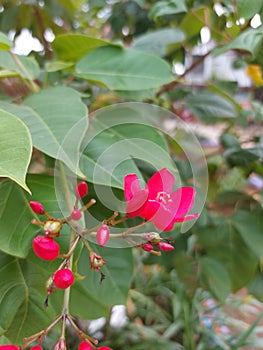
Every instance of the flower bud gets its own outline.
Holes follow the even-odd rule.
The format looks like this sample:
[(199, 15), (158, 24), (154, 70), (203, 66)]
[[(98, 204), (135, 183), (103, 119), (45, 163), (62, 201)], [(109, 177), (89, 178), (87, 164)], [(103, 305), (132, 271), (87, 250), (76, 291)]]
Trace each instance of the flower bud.
[(42, 204), (38, 202), (30, 201), (30, 203), (29, 203), (31, 208), (35, 213), (43, 215), (41, 214), (44, 214), (45, 210), (44, 212), (44, 208)]
[(174, 249), (174, 247), (168, 243), (164, 242), (160, 242), (157, 246), (160, 250), (167, 251), (175, 250)]
[(97, 348), (97, 350), (112, 350), (112, 349), (106, 346), (102, 346), (102, 347)]
[(107, 225), (103, 224), (104, 225), (101, 225), (97, 232), (96, 237), (97, 241), (100, 246), (104, 246), (108, 241), (110, 233), (109, 227)]
[(42, 346), (38, 345), (34, 346), (30, 349), (33, 350), (42, 350), (43, 349)]
[(54, 350), (67, 350), (66, 345), (66, 340), (62, 338), (60, 339), (59, 339), (54, 348)]
[(156, 232), (148, 232), (150, 233), (145, 233), (143, 236), (143, 238), (149, 242), (149, 243), (154, 244), (158, 244), (161, 240), (161, 239), (160, 235)]
[(53, 276), (54, 285), (58, 288), (63, 289), (65, 289), (72, 285), (74, 282), (74, 276), (71, 270), (67, 268), (62, 268), (64, 269), (57, 270)]
[(60, 236), (59, 235), (61, 228), (62, 230), (62, 225), (60, 221), (54, 220), (49, 220), (44, 223), (43, 228), (44, 232), (50, 237)]
[(4, 345), (0, 346), (0, 350), (19, 350), (19, 347), (11, 344), (6, 344), (8, 345)]
[(86, 196), (88, 192), (88, 187), (87, 183), (83, 181), (84, 182), (80, 182), (76, 187), (75, 190), (75, 194), (77, 198), (82, 198)]
[(100, 270), (103, 265), (106, 264), (106, 261), (99, 255), (93, 252), (90, 255), (90, 268), (94, 269), (96, 272)]
[(44, 260), (52, 260), (56, 259), (59, 254), (60, 248), (53, 238), (39, 235), (38, 236), (34, 238), (32, 242), (33, 248), (34, 251), (37, 256)]
[(78, 347), (78, 350), (93, 350), (93, 348), (88, 342), (84, 341), (80, 343)]
[(76, 220), (77, 221), (81, 219), (82, 214), (80, 210), (76, 209), (74, 209), (71, 213), (71, 218), (72, 220)]
[(153, 250), (153, 246), (149, 243), (145, 243), (147, 244), (143, 244), (142, 247), (145, 251), (149, 252)]

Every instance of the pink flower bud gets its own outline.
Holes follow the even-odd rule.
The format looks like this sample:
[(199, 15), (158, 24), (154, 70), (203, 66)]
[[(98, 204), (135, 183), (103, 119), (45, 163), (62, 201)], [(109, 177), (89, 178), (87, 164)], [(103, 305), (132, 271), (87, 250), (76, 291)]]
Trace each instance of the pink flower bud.
[(64, 289), (68, 288), (70, 286), (74, 283), (74, 276), (71, 270), (66, 268), (62, 268), (64, 269), (57, 270), (54, 275), (53, 278), (54, 284), (57, 288)]
[(145, 244), (143, 244), (142, 247), (145, 251), (149, 252), (153, 250), (153, 246), (151, 244), (147, 243)]
[(168, 243), (164, 242), (160, 242), (157, 246), (160, 250), (167, 251), (175, 250), (174, 249), (174, 247)]
[(102, 346), (102, 347), (97, 348), (97, 350), (112, 350), (112, 349), (106, 346)]
[(37, 256), (44, 260), (52, 260), (56, 259), (59, 254), (60, 248), (53, 238), (39, 235), (38, 236), (34, 238), (32, 242), (33, 248), (34, 251)]
[(44, 214), (45, 210), (44, 212), (44, 208), (42, 204), (38, 202), (30, 201), (30, 203), (29, 203), (31, 208), (35, 213), (43, 215), (41, 214)]
[(77, 185), (75, 189), (75, 193), (77, 198), (82, 198), (86, 196), (88, 192), (88, 187), (87, 183), (83, 181), (84, 182), (81, 182)]
[(97, 241), (100, 246), (104, 246), (108, 241), (110, 233), (109, 227), (107, 225), (103, 224), (104, 225), (101, 225), (97, 232), (96, 237)]
[(14, 345), (8, 344), (6, 345), (4, 345), (0, 346), (0, 350), (19, 350), (19, 347)]
[(33, 350), (42, 350), (43, 349), (42, 346), (38, 345), (34, 346), (30, 349)]
[(54, 350), (67, 350), (66, 346), (66, 342), (65, 339), (61, 339), (63, 338), (59, 339), (54, 348)]
[(76, 220), (76, 221), (81, 219), (82, 214), (80, 210), (76, 209), (74, 209), (71, 213), (71, 218), (72, 220)]

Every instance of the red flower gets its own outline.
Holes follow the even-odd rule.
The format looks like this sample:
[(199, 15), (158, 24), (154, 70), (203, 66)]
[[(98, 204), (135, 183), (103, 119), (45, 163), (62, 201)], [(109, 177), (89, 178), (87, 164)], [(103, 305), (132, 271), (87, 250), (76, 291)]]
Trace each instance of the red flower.
[(182, 187), (172, 192), (172, 190), (174, 183), (174, 177), (172, 173), (165, 168), (163, 168), (154, 174), (147, 183), (145, 189), (142, 189), (139, 183), (139, 180), (136, 174), (129, 174), (124, 177), (124, 192), (127, 203), (127, 207), (126, 210), (129, 217), (139, 216), (153, 223), (158, 230), (167, 231), (171, 230), (176, 222), (182, 222), (196, 218), (200, 215), (198, 213), (194, 214), (186, 215), (193, 206), (195, 194), (195, 189), (191, 187)]

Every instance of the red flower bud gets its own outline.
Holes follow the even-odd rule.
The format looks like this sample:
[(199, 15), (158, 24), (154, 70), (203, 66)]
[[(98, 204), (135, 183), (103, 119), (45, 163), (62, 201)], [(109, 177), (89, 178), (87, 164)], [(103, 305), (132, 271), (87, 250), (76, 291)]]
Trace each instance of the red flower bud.
[(66, 268), (64, 268), (55, 272), (54, 276), (53, 277), (54, 284), (57, 288), (64, 289), (68, 288), (70, 286), (74, 283), (74, 276), (71, 270)]
[(150, 252), (152, 249), (153, 251), (153, 246), (151, 244), (147, 243), (145, 244), (143, 244), (142, 247), (145, 251)]
[(97, 232), (96, 237), (97, 241), (100, 246), (104, 246), (108, 241), (110, 233), (109, 227), (107, 225), (103, 224), (104, 225), (101, 225)]
[(83, 181), (84, 182), (81, 182), (77, 185), (75, 189), (75, 193), (77, 198), (82, 198), (86, 196), (88, 192), (88, 187), (87, 183)]
[(97, 348), (97, 350), (113, 350), (111, 348), (104, 346)]
[(31, 208), (35, 213), (40, 214), (44, 214), (45, 210), (44, 212), (44, 208), (42, 204), (38, 202), (30, 201), (30, 203), (29, 203)]
[(84, 341), (80, 343), (78, 347), (78, 350), (93, 350), (93, 348), (88, 342)]
[(42, 350), (43, 349), (42, 346), (38, 345), (34, 346), (30, 349), (33, 350)]
[(8, 344), (6, 345), (4, 345), (0, 346), (0, 350), (19, 350), (19, 347), (14, 345)]
[(76, 220), (76, 221), (81, 219), (82, 214), (80, 210), (76, 209), (74, 209), (71, 213), (71, 218), (72, 220)]
[(37, 256), (44, 260), (52, 260), (56, 259), (59, 254), (60, 248), (53, 238), (39, 235), (38, 236), (34, 238), (32, 242), (33, 248), (34, 251)]
[(164, 242), (160, 242), (157, 246), (160, 250), (167, 251), (175, 250), (174, 249), (174, 247), (168, 243)]

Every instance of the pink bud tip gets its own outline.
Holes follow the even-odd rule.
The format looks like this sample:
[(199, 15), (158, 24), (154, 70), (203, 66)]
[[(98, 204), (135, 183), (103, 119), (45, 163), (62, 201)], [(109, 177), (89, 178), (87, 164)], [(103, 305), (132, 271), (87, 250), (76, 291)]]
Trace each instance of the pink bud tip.
[(77, 209), (74, 209), (71, 213), (71, 218), (72, 220), (76, 220), (76, 221), (81, 219), (82, 215), (81, 211)]
[(44, 208), (42, 204), (38, 202), (30, 201), (30, 206), (33, 211), (38, 214), (44, 214), (45, 210), (44, 212)]
[(106, 346), (102, 346), (102, 347), (97, 348), (97, 350), (112, 350), (112, 349)]
[(75, 189), (75, 193), (77, 198), (82, 198), (87, 195), (88, 191), (88, 187), (87, 183), (83, 181), (84, 182), (81, 182), (77, 185)]
[(110, 233), (109, 227), (107, 225), (103, 224), (104, 225), (101, 225), (97, 232), (96, 237), (97, 241), (100, 246), (104, 246), (108, 241)]
[(145, 251), (150, 252), (152, 249), (153, 251), (153, 246), (151, 244), (147, 243), (142, 246), (142, 247)]
[(43, 349), (42, 346), (38, 345), (34, 346), (30, 349), (33, 350), (42, 350)]
[(171, 245), (165, 242), (160, 242), (157, 246), (160, 250), (167, 251), (175, 250), (173, 249), (175, 248)]
[(64, 269), (57, 270), (53, 277), (54, 284), (57, 288), (64, 289), (68, 288), (70, 286), (74, 283), (74, 276), (71, 270), (66, 268), (62, 268)]
[(78, 350), (93, 350), (93, 348), (88, 342), (84, 341), (80, 343), (78, 347)]
[(0, 346), (0, 349), (3, 350), (19, 350), (19, 347), (14, 345), (8, 344), (6, 345), (4, 345)]

